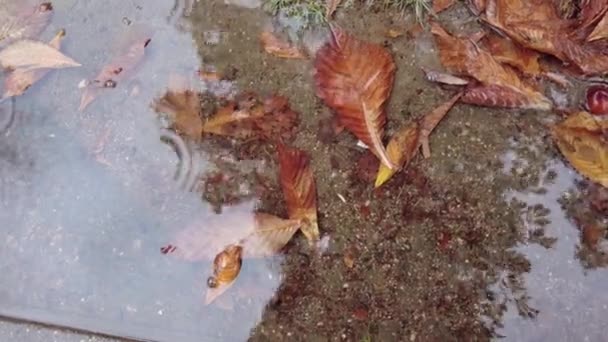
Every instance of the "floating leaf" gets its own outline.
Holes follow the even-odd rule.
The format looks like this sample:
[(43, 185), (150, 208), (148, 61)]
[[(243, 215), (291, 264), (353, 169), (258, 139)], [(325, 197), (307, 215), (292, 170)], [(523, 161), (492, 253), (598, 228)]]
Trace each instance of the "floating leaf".
[(553, 127), (552, 131), (554, 139), (562, 153), (573, 166), (579, 172), (593, 181), (598, 183), (605, 187), (608, 187), (608, 142), (606, 139), (606, 132), (608, 132), (608, 121), (595, 119), (591, 114), (585, 112), (579, 112), (570, 116), (565, 120)]
[(145, 55), (145, 51), (152, 39), (148, 35), (143, 38), (138, 38), (132, 42), (125, 53), (112, 60), (108, 65), (104, 66), (96, 77), (90, 83), (85, 89), (81, 98), (79, 110), (82, 111), (101, 94), (104, 90), (116, 88), (119, 83), (129, 77), (134, 69), (139, 65)]
[(156, 112), (161, 112), (171, 115), (173, 120), (172, 127), (179, 132), (196, 141), (200, 140), (203, 126), (201, 116), (200, 97), (198, 93), (188, 89), (182, 89), (178, 88), (172, 89), (165, 93), (162, 98), (155, 100), (153, 106)]
[(456, 0), (434, 0), (433, 2), (433, 6), (432, 8), (434, 13), (439, 13), (445, 10), (450, 7), (456, 3)]
[[(53, 69), (36, 69), (32, 70), (28, 69), (16, 69), (9, 73), (9, 74), (5, 80), (4, 85), (5, 93), (3, 94), (3, 98), (22, 95), (29, 87), (43, 78), (46, 74)], [(61, 29), (49, 43), (50, 47), (60, 50), (61, 42), (65, 36), (65, 30)]]
[(287, 140), (292, 137), (297, 121), (298, 114), (289, 108), (289, 103), (285, 97), (275, 95), (267, 98), (260, 104), (256, 98), (250, 99), (253, 104), (243, 105), (239, 105), (235, 103), (230, 103), (218, 110), (203, 126), (203, 132), (208, 133), (225, 136), (229, 136), (241, 139), (258, 138), (262, 138), (272, 140), (279, 138)]
[(291, 219), (299, 219), (303, 221), (302, 231), (309, 241), (313, 242), (319, 239), (319, 233), (317, 216), (316, 187), (313, 172), (310, 166), (310, 160), (308, 155), (304, 152), (295, 148), (291, 148), (279, 143), (277, 147), (278, 151), (279, 167), (279, 177), (284, 196), (287, 204), (288, 214)]
[(232, 286), (241, 269), (242, 261), (242, 247), (237, 245), (231, 245), (227, 247), (215, 257), (213, 264), (213, 275), (208, 278), (207, 282), (208, 288), (205, 300), (205, 305), (208, 305)]
[(265, 31), (261, 33), (260, 38), (263, 47), (266, 52), (280, 58), (297, 59), (305, 59), (306, 57), (297, 47), (293, 46), (286, 42), (280, 39), (274, 34), (271, 32)]
[(15, 4), (22, 7), (15, 10), (15, 13), (11, 13), (2, 18), (2, 22), (0, 25), (0, 49), (5, 46), (18, 40), (37, 38), (44, 30), (48, 26), (53, 14), (53, 7), (50, 1), (37, 4), (33, 6), (27, 5), (27, 1), (22, 1), (21, 5), (15, 2)]
[(243, 258), (254, 258), (271, 256), (279, 252), (289, 241), (302, 224), (300, 220), (284, 219), (266, 213), (253, 213), (248, 210), (243, 210), (242, 206), (236, 206), (232, 208), (225, 208), (222, 214), (201, 218), (193, 222), (185, 229), (178, 233), (173, 242), (161, 249), (164, 254), (170, 254), (178, 258), (189, 261), (210, 260), (228, 245), (235, 244), (243, 247)]
[(30, 40), (20, 40), (8, 46), (0, 51), (0, 64), (3, 68), (11, 70), (20, 69), (23, 71), (45, 68), (50, 69), (57, 69), (80, 66), (80, 64), (66, 56), (56, 49), (42, 42)]
[[(521, 79), (513, 69), (500, 63), (488, 52), (482, 49), (471, 41), (466, 39), (453, 37), (437, 24), (433, 22), (432, 27), (432, 32), (435, 36), (440, 52), (440, 58), (445, 67), (455, 72), (476, 78), (483, 85), (483, 89), (488, 88), (494, 90), (499, 89), (504, 93), (508, 93), (517, 98), (520, 108), (529, 108), (547, 110), (552, 107), (552, 102), (534, 87)], [(497, 100), (495, 105), (500, 105), (503, 103)], [(493, 102), (486, 102), (485, 105), (492, 105)]]
[[(409, 162), (415, 155), (418, 149), (418, 141), (419, 134), (417, 122), (411, 122), (402, 128), (392, 137), (387, 146), (387, 154), (393, 164), (400, 168), (406, 167)], [(382, 164), (380, 164), (376, 178), (375, 187), (379, 187), (391, 178), (400, 169), (391, 169)]]
[(340, 29), (332, 28), (332, 38), (318, 51), (315, 62), (315, 68), (316, 94), (330, 107), (337, 112), (340, 122), (361, 141), (366, 144), (375, 155), (389, 168), (394, 168), (388, 157), (382, 141), (386, 119), (384, 109), (385, 103), (390, 95), (393, 84), (395, 68), (391, 55), (382, 46), (358, 40)]

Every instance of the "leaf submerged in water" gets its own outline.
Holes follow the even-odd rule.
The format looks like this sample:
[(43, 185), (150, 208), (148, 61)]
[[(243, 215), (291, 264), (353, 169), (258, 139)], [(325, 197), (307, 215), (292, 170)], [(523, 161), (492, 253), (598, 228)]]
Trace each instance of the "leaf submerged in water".
[(1, 18), (0, 29), (0, 49), (18, 40), (27, 39), (36, 39), (43, 32), (50, 22), (53, 14), (53, 7), (51, 2), (43, 2), (33, 6), (27, 5), (28, 1), (21, 1), (21, 3), (15, 2), (17, 8), (5, 17)]
[(29, 71), (37, 69), (57, 69), (82, 66), (80, 64), (49, 45), (38, 41), (28, 40), (20, 40), (8, 46), (0, 51), (0, 64), (4, 69), (13, 70), (20, 69), (23, 71)]

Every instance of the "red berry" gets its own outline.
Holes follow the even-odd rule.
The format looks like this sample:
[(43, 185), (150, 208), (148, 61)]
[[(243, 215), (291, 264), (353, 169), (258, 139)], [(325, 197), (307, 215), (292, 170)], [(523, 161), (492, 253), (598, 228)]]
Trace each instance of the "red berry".
[(587, 93), (587, 107), (589, 111), (593, 114), (598, 115), (608, 115), (608, 87), (597, 85), (588, 88)]

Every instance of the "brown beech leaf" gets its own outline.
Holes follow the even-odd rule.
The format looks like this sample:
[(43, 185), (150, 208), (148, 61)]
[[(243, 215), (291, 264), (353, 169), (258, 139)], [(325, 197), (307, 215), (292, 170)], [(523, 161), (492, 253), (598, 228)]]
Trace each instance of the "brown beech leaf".
[(201, 117), (201, 112), (200, 97), (198, 93), (190, 89), (182, 84), (177, 85), (170, 85), (168, 91), (160, 98), (154, 100), (153, 107), (156, 112), (168, 114), (171, 116), (173, 121), (172, 126), (174, 129), (195, 141), (199, 141), (202, 136), (202, 131), (203, 125)]
[(188, 261), (210, 260), (227, 246), (233, 244), (242, 246), (244, 258), (255, 258), (271, 256), (277, 254), (289, 241), (302, 224), (300, 220), (284, 219), (265, 213), (252, 213), (249, 209), (243, 210), (242, 206), (236, 206), (232, 208), (223, 208), (223, 214), (201, 218), (193, 222), (186, 228), (178, 233), (173, 241), (169, 245), (162, 247), (161, 252), (165, 254), (170, 254), (180, 259)]
[[(3, 98), (22, 95), (29, 87), (43, 78), (46, 74), (53, 69), (22, 69), (18, 68), (9, 73), (4, 82), (5, 93), (3, 94)], [(61, 29), (49, 43), (50, 47), (60, 50), (61, 42), (65, 36), (65, 30)]]
[[(435, 36), (440, 52), (440, 58), (445, 67), (452, 71), (473, 77), (479, 81), (485, 88), (490, 87), (490, 89), (499, 89), (504, 93), (512, 93), (512, 96), (517, 98), (520, 108), (526, 108), (546, 110), (552, 108), (552, 102), (536, 89), (536, 88), (522, 80), (514, 70), (508, 66), (504, 65), (495, 59), (490, 53), (471, 41), (463, 38), (457, 38), (452, 36), (436, 23), (432, 23), (432, 32)], [(501, 105), (503, 102), (495, 101), (496, 105)], [(493, 102), (486, 102), (488, 106)]]
[(463, 103), (489, 107), (514, 108), (528, 108), (530, 100), (524, 95), (509, 88), (496, 85), (491, 85), (487, 86), (476, 86), (468, 87), (465, 91), (465, 93), (462, 98)]
[(205, 300), (205, 305), (208, 305), (232, 286), (241, 269), (242, 261), (242, 255), (243, 247), (236, 245), (229, 245), (214, 258), (213, 267), (213, 275), (208, 278), (207, 283), (208, 288)]
[[(402, 168), (406, 167), (409, 162), (415, 155), (419, 147), (418, 140), (419, 137), (418, 122), (411, 122), (403, 127), (392, 136), (387, 146), (387, 154), (393, 164), (397, 167)], [(375, 187), (378, 188), (391, 178), (400, 169), (390, 169), (381, 163), (378, 170), (375, 182)]]
[(511, 66), (530, 76), (539, 76), (542, 72), (539, 62), (540, 54), (535, 51), (521, 47), (509, 39), (501, 37), (496, 34), (490, 34), (485, 37), (483, 41), (484, 48), (498, 61)]
[(486, 0), (466, 0), (467, 4), (469, 8), (475, 15), (479, 15), (485, 11), (486, 7)]
[(608, 187), (608, 140), (605, 138), (608, 131), (608, 121), (599, 120), (589, 113), (585, 112), (579, 112), (571, 115), (565, 120), (553, 127), (552, 131), (554, 139), (561, 152), (575, 169), (585, 176), (593, 181), (598, 183), (605, 187)]
[(37, 38), (44, 30), (48, 26), (53, 14), (53, 7), (51, 2), (44, 2), (34, 5), (27, 5), (28, 1), (21, 1), (21, 3), (15, 2), (16, 8), (6, 15), (2, 17), (2, 23), (0, 23), (0, 49), (5, 46), (18, 40)]
[(339, 6), (341, 2), (341, 0), (326, 0), (326, 12), (325, 17), (326, 19), (330, 19), (333, 15), (336, 10)]
[(243, 105), (234, 103), (230, 103), (218, 110), (203, 126), (203, 132), (208, 133), (225, 136), (229, 136), (241, 139), (260, 138), (270, 140), (281, 139), (286, 140), (292, 138), (298, 119), (298, 114), (289, 107), (289, 103), (285, 97), (275, 95), (267, 98), (260, 104), (256, 98), (252, 99), (253, 104)]
[(82, 111), (92, 102), (105, 90), (116, 88), (120, 83), (132, 75), (132, 73), (141, 62), (145, 55), (145, 50), (151, 41), (151, 32), (142, 37), (138, 37), (131, 42), (126, 51), (112, 60), (109, 64), (105, 65), (97, 75), (84, 90), (81, 99), (79, 110)]
[(310, 242), (316, 242), (319, 238), (319, 233), (317, 216), (316, 189), (315, 181), (312, 169), (310, 165), (310, 158), (305, 152), (295, 148), (290, 148), (278, 142), (277, 146), (279, 163), (279, 178), (287, 206), (289, 217), (293, 219), (303, 220), (302, 231)]
[(384, 108), (392, 89), (395, 70), (395, 65), (389, 52), (379, 45), (359, 40), (338, 28), (332, 28), (332, 34), (330, 40), (316, 53), (315, 68), (316, 93), (329, 107), (336, 111), (342, 125), (370, 148), (373, 153), (389, 168), (394, 168), (388, 157), (382, 141), (386, 119)]
[(433, 0), (433, 4), (432, 8), (434, 13), (439, 13), (445, 10), (450, 7), (456, 3), (456, 0)]
[(587, 41), (593, 41), (603, 39), (608, 39), (608, 12), (606, 12), (595, 28), (592, 32), (587, 38)]
[(57, 69), (81, 66), (80, 64), (49, 45), (38, 41), (28, 40), (19, 40), (0, 50), (0, 64), (3, 68), (11, 70), (20, 69), (23, 71), (27, 71), (44, 68), (49, 69)]
[(260, 34), (260, 40), (265, 51), (268, 53), (280, 58), (297, 59), (305, 59), (306, 57), (297, 47), (293, 46), (287, 42), (282, 40), (272, 33), (273, 32), (265, 31)]

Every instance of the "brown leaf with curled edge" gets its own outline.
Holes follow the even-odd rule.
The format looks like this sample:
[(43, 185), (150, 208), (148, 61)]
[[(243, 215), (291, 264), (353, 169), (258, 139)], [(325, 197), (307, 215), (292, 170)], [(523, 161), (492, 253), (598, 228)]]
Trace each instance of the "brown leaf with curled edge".
[(434, 13), (439, 13), (445, 10), (450, 7), (456, 3), (456, 0), (433, 0), (433, 4), (432, 8)]
[[(198, 93), (191, 90), (184, 84), (170, 84), (169, 89), (162, 97), (154, 100), (153, 107), (157, 113), (162, 113), (169, 114), (172, 119), (172, 128), (195, 141), (201, 141), (203, 124), (201, 117), (201, 112), (200, 97)], [(178, 83), (183, 83), (180, 79)]]
[(171, 243), (160, 249), (163, 254), (170, 254), (177, 258), (188, 261), (211, 260), (227, 246), (234, 244), (243, 247), (243, 258), (257, 258), (271, 256), (277, 254), (289, 241), (302, 224), (301, 220), (287, 219), (264, 213), (252, 213), (253, 204), (241, 204), (233, 207), (223, 208), (223, 214), (202, 217), (191, 223), (184, 229), (177, 233)]
[(265, 51), (268, 53), (280, 58), (295, 59), (305, 59), (306, 57), (297, 47), (293, 46), (287, 42), (280, 39), (274, 34), (268, 31), (263, 31), (260, 36), (260, 40)]
[(496, 34), (490, 34), (485, 37), (483, 41), (483, 46), (495, 59), (501, 63), (509, 65), (531, 76), (539, 76), (542, 72), (539, 62), (540, 54), (533, 50), (523, 48), (507, 38), (501, 37)]
[(236, 245), (229, 245), (214, 258), (213, 267), (213, 275), (208, 278), (207, 282), (208, 288), (205, 300), (205, 305), (208, 305), (212, 302), (232, 286), (241, 269), (242, 261), (242, 255), (243, 247)]
[(585, 112), (579, 112), (571, 115), (565, 120), (553, 127), (552, 132), (555, 141), (562, 153), (574, 168), (583, 175), (607, 188), (608, 186), (608, 141), (606, 138), (608, 130), (608, 121), (603, 120), (599, 120), (589, 113)]
[[(500, 63), (488, 52), (469, 40), (452, 36), (436, 23), (432, 23), (431, 31), (435, 36), (439, 49), (441, 60), (445, 67), (451, 70), (477, 79), (483, 86), (484, 90), (489, 89), (496, 93), (497, 88), (503, 93), (509, 93), (511, 97), (516, 98), (519, 108), (528, 108), (546, 110), (552, 108), (552, 102), (534, 87), (521, 79), (513, 69)], [(496, 101), (487, 101), (485, 105), (500, 105), (504, 102)], [(477, 96), (482, 100), (487, 98), (483, 96)]]
[(317, 198), (315, 181), (312, 169), (310, 165), (310, 159), (307, 153), (296, 148), (290, 148), (279, 142), (277, 145), (279, 164), (279, 178), (287, 206), (289, 217), (293, 219), (303, 220), (302, 231), (311, 244), (319, 239), (319, 233), (317, 215)]
[(242, 105), (235, 103), (230, 103), (218, 110), (203, 126), (203, 132), (242, 139), (259, 138), (269, 140), (274, 140), (278, 139), (287, 140), (293, 136), (298, 120), (298, 114), (290, 108), (288, 101), (285, 97), (275, 95), (265, 98), (261, 104), (257, 99), (252, 98), (253, 104)]
[(514, 108), (524, 108), (528, 105), (529, 99), (524, 95), (505, 87), (494, 85), (488, 86), (473, 86), (466, 89), (462, 99), (463, 103), (489, 107)]
[(587, 41), (593, 41), (603, 39), (608, 39), (608, 11), (607, 11), (597, 25), (590, 35), (587, 37)]
[[(53, 69), (46, 69), (48, 68), (30, 70), (26, 69), (22, 69), (18, 68), (9, 73), (4, 82), (5, 93), (3, 94), (3, 98), (21, 95), (35, 83), (42, 79), (47, 74)], [(66, 32), (62, 28), (48, 44), (51, 47), (60, 51), (61, 42), (65, 36)]]
[(386, 119), (384, 108), (392, 89), (395, 70), (395, 65), (389, 52), (379, 45), (359, 40), (338, 28), (332, 28), (332, 34), (330, 39), (317, 53), (315, 63), (315, 71), (316, 93), (325, 103), (336, 112), (342, 125), (370, 148), (373, 153), (389, 168), (394, 168), (388, 157), (382, 141)]
[(565, 63), (572, 64), (584, 75), (601, 75), (608, 72), (608, 55), (601, 53), (593, 46), (584, 44), (576, 39), (577, 33), (572, 31), (570, 22), (559, 17), (551, 2), (546, 0), (488, 0), (485, 15), (486, 22), (508, 35), (511, 39), (525, 47), (554, 56)]
[(132, 75), (132, 73), (142, 61), (145, 55), (145, 49), (150, 45), (152, 32), (148, 33), (142, 37), (138, 37), (132, 41), (125, 52), (112, 60), (109, 64), (105, 65), (97, 75), (84, 90), (81, 99), (79, 110), (82, 111), (104, 91), (110, 89), (116, 88), (118, 84)]
[(429, 137), (431, 133), (439, 123), (451, 109), (458, 100), (462, 97), (463, 93), (460, 92), (425, 116), (420, 120), (419, 125), (419, 134), (418, 143), (422, 148), (424, 158), (429, 158), (430, 156)]
[(418, 149), (418, 140), (419, 134), (417, 122), (411, 122), (403, 127), (391, 137), (387, 146), (387, 154), (394, 165), (400, 168), (398, 169), (390, 169), (381, 163), (378, 170), (374, 186), (377, 188), (384, 184), (387, 181), (397, 172), (402, 168), (406, 167), (409, 162), (415, 155)]
[(14, 2), (17, 8), (8, 10), (10, 13), (3, 17), (4, 21), (0, 25), (0, 49), (18, 40), (25, 39), (35, 39), (40, 35), (49, 24), (53, 14), (53, 7), (51, 2), (45, 2), (34, 5), (28, 5), (28, 1)]

